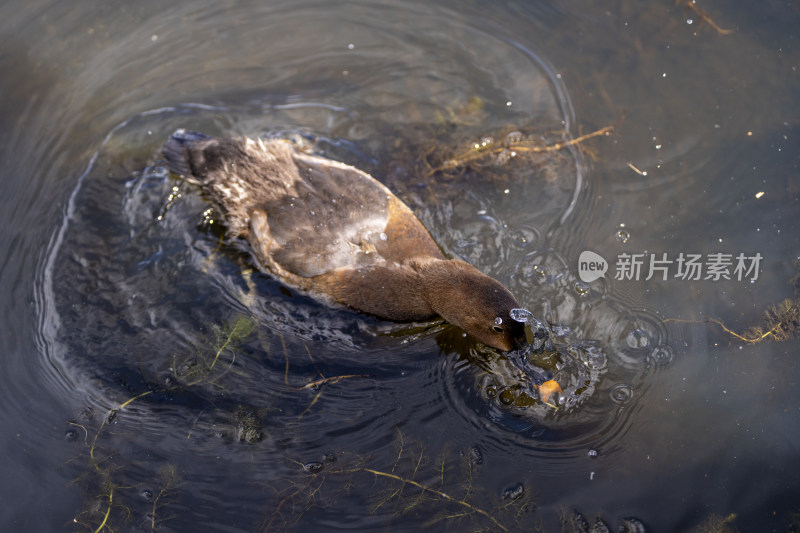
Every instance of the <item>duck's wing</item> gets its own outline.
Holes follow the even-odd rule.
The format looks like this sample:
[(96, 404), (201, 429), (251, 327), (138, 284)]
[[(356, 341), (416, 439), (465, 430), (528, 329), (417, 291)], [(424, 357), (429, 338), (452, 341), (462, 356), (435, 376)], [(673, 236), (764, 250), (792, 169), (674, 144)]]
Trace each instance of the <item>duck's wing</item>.
[(384, 263), (401, 263), (412, 257), (443, 257), (438, 247), (411, 210), (387, 188), (367, 173), (349, 165), (303, 152), (287, 141), (218, 138), (187, 130), (177, 130), (164, 146), (164, 156), (171, 170), (199, 184), (224, 212), (230, 237), (247, 237), (257, 259), (268, 269), (298, 285), (305, 285), (303, 280), (341, 269), (356, 269)]
[[(258, 258), (267, 266), (309, 279), (342, 268), (356, 269), (387, 262), (401, 262), (409, 257), (424, 256), (443, 257), (429, 234), (409, 209), (387, 188), (368, 174), (354, 167), (324, 158), (295, 151), (292, 155), (301, 179), (294, 184), (291, 196), (266, 202), (262, 210), (265, 218), (258, 224), (251, 222), (251, 240)], [(269, 249), (265, 249), (264, 243), (270, 243)]]

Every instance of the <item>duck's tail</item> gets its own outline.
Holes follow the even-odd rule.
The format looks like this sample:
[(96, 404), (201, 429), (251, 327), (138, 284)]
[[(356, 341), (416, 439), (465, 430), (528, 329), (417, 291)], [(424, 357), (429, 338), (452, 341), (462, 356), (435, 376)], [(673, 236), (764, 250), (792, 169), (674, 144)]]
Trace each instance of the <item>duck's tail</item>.
[(188, 178), (195, 177), (190, 162), (189, 149), (193, 143), (207, 140), (213, 138), (205, 134), (189, 130), (181, 129), (177, 129), (170, 137), (165, 144), (163, 150), (163, 154), (169, 167), (170, 171)]

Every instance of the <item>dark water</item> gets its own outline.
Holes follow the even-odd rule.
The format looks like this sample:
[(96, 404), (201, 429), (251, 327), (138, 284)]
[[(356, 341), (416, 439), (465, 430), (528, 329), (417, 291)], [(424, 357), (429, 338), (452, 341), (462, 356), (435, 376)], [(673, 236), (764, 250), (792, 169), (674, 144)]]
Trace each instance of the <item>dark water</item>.
[[(571, 531), (574, 512), (615, 529), (643, 524), (648, 531), (714, 530), (785, 531), (798, 527), (800, 485), (795, 468), (800, 442), (797, 338), (743, 342), (706, 318), (720, 319), (732, 332), (763, 325), (763, 310), (797, 294), (800, 183), (798, 5), (793, 2), (701, 4), (723, 33), (692, 9), (665, 1), (599, 6), (592, 2), (530, 3), (319, 2), (219, 3), (7, 3), (0, 7), (0, 147), (3, 163), (2, 302), (2, 515), (4, 529), (23, 531), (346, 530), (367, 531)], [(398, 325), (323, 306), (254, 269), (245, 249), (224, 240), (217, 214), (197, 190), (168, 174), (158, 154), (167, 136), (180, 126), (215, 134), (285, 137), (375, 174), (411, 206), (447, 253), (469, 261), (507, 284), (524, 306), (549, 323), (559, 355), (537, 362), (554, 370), (565, 394), (544, 403), (514, 373), (506, 357), (472, 343), (453, 328), (439, 323)], [(553, 144), (613, 125), (614, 132), (556, 152), (499, 154), (444, 173), (432, 170), (476, 144)], [(687, 279), (677, 276), (679, 255), (698, 254), (705, 263), (716, 253), (730, 254), (729, 279)], [(609, 261), (606, 278), (581, 283), (578, 258), (587, 249)], [(642, 275), (615, 278), (622, 254), (645, 254)], [(736, 275), (737, 255), (762, 257), (758, 274)], [(669, 271), (645, 281), (651, 254)]]

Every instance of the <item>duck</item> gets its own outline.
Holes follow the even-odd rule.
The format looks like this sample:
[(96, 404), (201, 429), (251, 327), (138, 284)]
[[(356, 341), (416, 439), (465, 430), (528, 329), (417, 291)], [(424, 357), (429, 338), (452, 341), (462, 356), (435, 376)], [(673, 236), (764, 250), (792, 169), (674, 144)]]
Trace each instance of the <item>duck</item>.
[(169, 170), (201, 188), (207, 197), (220, 208), (230, 239), (244, 239), (258, 265), (278, 279), (325, 302), (339, 304), (382, 319), (401, 322), (443, 319), (487, 346), (506, 352), (525, 346), (524, 323), (512, 318), (512, 311), (521, 307), (506, 286), (463, 260), (447, 258), (411, 209), (376, 178), (353, 166), (306, 152), (289, 140), (240, 137), (216, 137), (180, 128), (168, 138), (162, 150)]

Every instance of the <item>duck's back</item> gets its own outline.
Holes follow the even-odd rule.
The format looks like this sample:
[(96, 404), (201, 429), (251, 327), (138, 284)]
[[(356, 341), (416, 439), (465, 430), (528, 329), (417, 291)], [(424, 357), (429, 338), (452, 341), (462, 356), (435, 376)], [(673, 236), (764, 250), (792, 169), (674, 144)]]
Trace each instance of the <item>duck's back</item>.
[(342, 269), (356, 269), (388, 262), (400, 263), (413, 257), (444, 258), (431, 237), (409, 209), (383, 185), (366, 173), (351, 166), (302, 152), (286, 141), (211, 138), (201, 134), (179, 130), (167, 142), (164, 153), (172, 171), (196, 181), (223, 210), (231, 236), (243, 236), (249, 240), (256, 256), (265, 267), (302, 285), (302, 280)]

